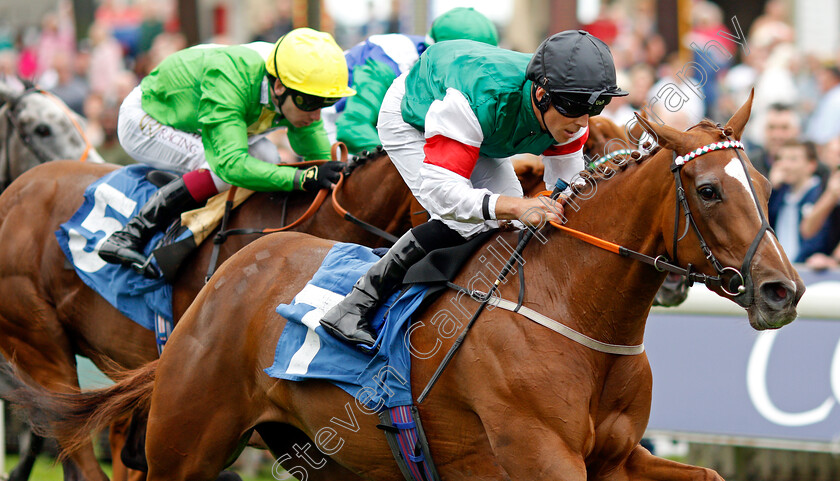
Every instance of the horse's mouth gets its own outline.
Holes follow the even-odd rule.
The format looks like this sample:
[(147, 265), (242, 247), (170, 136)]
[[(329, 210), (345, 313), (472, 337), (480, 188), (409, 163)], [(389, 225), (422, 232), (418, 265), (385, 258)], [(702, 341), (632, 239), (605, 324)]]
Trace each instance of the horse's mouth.
[(799, 279), (792, 281), (781, 279), (761, 283), (756, 290), (756, 295), (751, 306), (747, 310), (751, 326), (756, 330), (777, 329), (793, 321), (797, 316), (797, 305), (805, 290), (804, 284)]
[(777, 310), (769, 309), (765, 306), (761, 306), (762, 302), (760, 300), (747, 309), (748, 317), (751, 326), (756, 330), (760, 331), (778, 329), (792, 322), (797, 316), (797, 311), (795, 305), (782, 310)]

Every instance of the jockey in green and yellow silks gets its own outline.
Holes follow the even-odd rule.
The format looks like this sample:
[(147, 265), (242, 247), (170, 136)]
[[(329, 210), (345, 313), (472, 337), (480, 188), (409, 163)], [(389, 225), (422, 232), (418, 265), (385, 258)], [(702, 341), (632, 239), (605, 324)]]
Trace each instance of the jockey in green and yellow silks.
[[(320, 115), (321, 109), (356, 93), (347, 84), (347, 66), (342, 52), (330, 34), (304, 28), (293, 30), (273, 44), (261, 42), (235, 46), (201, 45), (177, 52), (166, 58), (124, 101), (120, 110), (118, 130), (121, 146), (137, 161), (159, 168), (183, 172), (184, 176), (162, 187), (125, 227), (109, 237), (99, 250), (100, 257), (109, 262), (139, 267), (147, 264), (142, 248), (161, 224), (167, 223), (182, 212), (200, 205), (213, 195), (234, 185), (258, 191), (318, 190), (337, 180), (341, 163), (331, 163), (303, 170), (281, 165), (277, 149), (265, 136), (277, 128), (287, 128), (291, 148), (306, 160), (328, 159), (330, 146)], [(155, 275), (154, 269), (144, 268), (143, 274)]]

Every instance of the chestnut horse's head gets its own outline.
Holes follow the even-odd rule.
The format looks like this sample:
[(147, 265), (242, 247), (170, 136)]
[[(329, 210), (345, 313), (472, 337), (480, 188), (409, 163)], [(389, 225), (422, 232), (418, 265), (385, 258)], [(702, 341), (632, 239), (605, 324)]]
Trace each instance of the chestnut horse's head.
[[(681, 219), (676, 225), (670, 224), (663, 231), (670, 256), (682, 265), (691, 264), (703, 273), (721, 278), (721, 283), (709, 287), (720, 295), (731, 299), (746, 309), (752, 326), (758, 330), (778, 328), (795, 319), (797, 304), (805, 290), (803, 282), (787, 258), (767, 221), (767, 205), (771, 190), (770, 182), (754, 169), (740, 145), (740, 138), (749, 117), (753, 94), (723, 127), (704, 121), (685, 132), (639, 119), (640, 123), (674, 159), (672, 166), (678, 191), (684, 190), (685, 202), (677, 201)], [(682, 242), (671, 243), (674, 228)]]

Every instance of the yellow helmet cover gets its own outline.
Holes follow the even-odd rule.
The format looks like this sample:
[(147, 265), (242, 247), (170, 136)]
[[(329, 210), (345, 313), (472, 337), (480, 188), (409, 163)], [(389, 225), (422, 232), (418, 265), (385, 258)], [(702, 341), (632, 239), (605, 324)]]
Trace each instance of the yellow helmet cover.
[(355, 95), (355, 90), (348, 87), (348, 69), (343, 52), (330, 34), (307, 28), (300, 28), (291, 31), (278, 40), (266, 59), (266, 69), (269, 74), (277, 78), (288, 88), (312, 95), (329, 98), (345, 97)]

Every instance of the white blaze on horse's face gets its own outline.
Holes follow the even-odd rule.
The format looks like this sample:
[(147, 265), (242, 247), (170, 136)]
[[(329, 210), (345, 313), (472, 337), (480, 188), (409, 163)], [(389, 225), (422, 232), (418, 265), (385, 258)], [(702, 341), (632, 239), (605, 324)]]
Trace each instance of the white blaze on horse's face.
[[(747, 174), (739, 158), (733, 157), (725, 167), (724, 172), (736, 180), (741, 184), (751, 200), (754, 207), (755, 219), (760, 224), (761, 220), (758, 210), (758, 203), (750, 187), (750, 183), (747, 178)], [(777, 238), (766, 231), (765, 236), (768, 236), (765, 240), (770, 242), (779, 257), (782, 257), (782, 250), (779, 245)]]
[(725, 173), (739, 182), (746, 192), (748, 197), (752, 200), (752, 204), (755, 208), (755, 219), (760, 222), (760, 215), (758, 211), (758, 205), (755, 197), (753, 193), (746, 175), (747, 175), (742, 164), (738, 158), (732, 158), (729, 163), (725, 166), (724, 171)]

